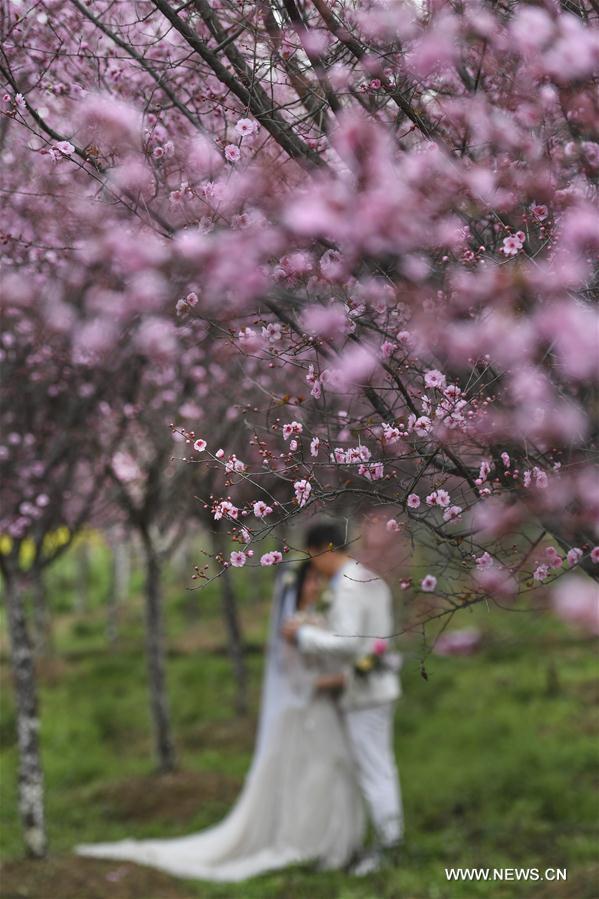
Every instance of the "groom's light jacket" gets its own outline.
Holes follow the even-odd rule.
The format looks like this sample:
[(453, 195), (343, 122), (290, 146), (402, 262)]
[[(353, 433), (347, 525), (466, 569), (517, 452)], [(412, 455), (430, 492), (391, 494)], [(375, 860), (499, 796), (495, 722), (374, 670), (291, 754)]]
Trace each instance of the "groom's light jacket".
[(400, 684), (397, 672), (389, 668), (373, 671), (364, 676), (357, 675), (354, 670), (355, 662), (372, 653), (375, 642), (378, 638), (388, 638), (394, 631), (391, 591), (385, 581), (357, 561), (350, 560), (338, 573), (333, 580), (331, 601), (327, 630), (311, 625), (303, 625), (298, 632), (297, 639), (300, 652), (338, 660), (341, 668), (348, 674), (348, 684), (342, 695), (341, 704), (345, 710), (368, 707), (394, 701), (400, 694)]

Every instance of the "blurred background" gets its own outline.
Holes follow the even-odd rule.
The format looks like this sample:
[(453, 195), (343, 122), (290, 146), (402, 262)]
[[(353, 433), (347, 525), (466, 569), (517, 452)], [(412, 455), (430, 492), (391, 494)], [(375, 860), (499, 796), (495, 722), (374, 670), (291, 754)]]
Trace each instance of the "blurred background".
[[(566, 629), (555, 617), (524, 610), (479, 606), (460, 614), (459, 631), (446, 630), (432, 653), (418, 632), (410, 631), (398, 639), (405, 658), (402, 676), (404, 692), (396, 713), (396, 749), (405, 801), (406, 839), (401, 865), (364, 881), (339, 873), (317, 873), (298, 868), (272, 874), (238, 886), (182, 881), (135, 865), (78, 858), (70, 853), (74, 843), (193, 833), (219, 820), (237, 797), (252, 755), (273, 580), (272, 568), (239, 569), (200, 588), (191, 576), (212, 546), (201, 529), (182, 541), (164, 567), (164, 599), (167, 687), (177, 768), (165, 775), (156, 772), (144, 650), (144, 568), (142, 548), (125, 533), (111, 540), (98, 530), (83, 531), (56, 563), (29, 583), (27, 602), (34, 633), (40, 687), (41, 733), (50, 851), (48, 860), (24, 860), (18, 817), (16, 731), (4, 617), (0, 639), (1, 713), (0, 724), (2, 869), (0, 891), (2, 899), (196, 899), (292, 899), (296, 897), (352, 899), (519, 896), (594, 899), (599, 895), (597, 772), (597, 715), (598, 663), (589, 637)], [(445, 867), (567, 867), (566, 883), (447, 883)], [(398, 622), (406, 619), (398, 591)]]

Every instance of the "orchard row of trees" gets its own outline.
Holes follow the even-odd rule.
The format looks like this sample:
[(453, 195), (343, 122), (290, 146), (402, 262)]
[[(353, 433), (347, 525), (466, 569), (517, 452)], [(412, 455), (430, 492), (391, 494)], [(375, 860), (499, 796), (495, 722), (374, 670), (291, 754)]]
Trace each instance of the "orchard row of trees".
[[(19, 721), (22, 813), (28, 849), (39, 855), (45, 848), (34, 673), (19, 585), (22, 542), (34, 541), (34, 567), (44, 568), (63, 550), (47, 538), (58, 528), (122, 519), (140, 535), (147, 563), (148, 660), (157, 746), (165, 765), (171, 764), (160, 630), (160, 562), (190, 518), (198, 517), (216, 532), (213, 568), (197, 570), (198, 582), (241, 566), (282, 564), (285, 547), (264, 552), (259, 542), (296, 515), (325, 509), (354, 520), (365, 510), (377, 510), (386, 546), (393, 538), (426, 546), (427, 569), (404, 575), (390, 552), (387, 576), (395, 575), (422, 624), (485, 600), (509, 605), (521, 594), (550, 595), (559, 614), (592, 630), (597, 627), (599, 492), (596, 464), (599, 313), (597, 308), (598, 40), (596, 0), (541, 2), (322, 0), (192, 0), (184, 5), (158, 0), (26, 0), (2, 4), (2, 192), (10, 201), (3, 224), (2, 470), (3, 496), (0, 532), (11, 540), (0, 560), (8, 606)], [(228, 601), (232, 646), (239, 646), (232, 604)]]

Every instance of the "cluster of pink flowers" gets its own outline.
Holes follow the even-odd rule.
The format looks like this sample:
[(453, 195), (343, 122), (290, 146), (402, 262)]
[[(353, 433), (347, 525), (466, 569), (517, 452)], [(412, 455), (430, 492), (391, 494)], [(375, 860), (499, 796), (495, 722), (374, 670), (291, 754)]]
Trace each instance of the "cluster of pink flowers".
[(430, 506), (438, 506), (445, 509), (449, 506), (451, 501), (449, 493), (443, 489), (437, 489), (426, 497), (426, 504)]
[(300, 508), (306, 505), (312, 492), (312, 486), (308, 480), (303, 479), (295, 482), (293, 486), (296, 500)]
[(261, 556), (260, 561), (261, 566), (268, 567), (279, 564), (283, 561), (283, 556), (281, 552), (275, 550), (264, 554)]
[(446, 376), (438, 370), (430, 370), (425, 373), (424, 380), (426, 387), (442, 390), (446, 387)]
[(245, 463), (241, 460), (237, 458), (236, 454), (232, 454), (225, 463), (225, 471), (228, 473), (242, 473), (246, 471), (247, 467)]
[(264, 501), (260, 500), (253, 504), (253, 509), (254, 515), (258, 518), (264, 518), (272, 514), (273, 510), (271, 506), (268, 506)]
[(382, 462), (374, 462), (366, 464), (362, 464), (358, 466), (358, 474), (368, 480), (375, 481), (382, 479), (384, 476), (384, 466)]
[(303, 432), (303, 425), (299, 422), (293, 421), (283, 425), (282, 433), (285, 440), (289, 440), (291, 437), (295, 437), (300, 436)]
[(336, 447), (333, 451), (330, 456), (331, 461), (340, 464), (351, 465), (369, 462), (371, 458), (372, 454), (369, 448), (364, 445), (360, 445), (346, 450), (341, 447)]
[(526, 237), (525, 232), (519, 231), (514, 234), (503, 238), (502, 251), (506, 256), (516, 256), (523, 247)]
[(222, 500), (213, 508), (213, 516), (214, 520), (228, 519), (231, 520), (237, 520), (239, 516), (239, 509), (229, 500)]
[[(209, 515), (229, 522), (293, 515), (317, 500), (406, 505), (405, 527), (413, 539), (432, 527), (460, 572), (481, 545), (471, 580), (477, 590), (512, 597), (519, 588), (513, 572), (529, 571), (504, 547), (527, 525), (554, 521), (556, 547), (577, 534), (578, 545), (566, 553), (550, 547), (535, 561), (533, 578), (541, 584), (570, 568), (595, 562), (599, 496), (586, 447), (596, 433), (587, 388), (598, 383), (597, 312), (589, 298), (599, 248), (598, 214), (593, 203), (599, 151), (594, 102), (597, 35), (580, 19), (557, 6), (486, 10), (482, 19), (445, 6), (429, 10), (425, 18), (396, 5), (338, 9), (339, 32), (308, 10), (301, 39), (283, 29), (278, 53), (268, 56), (275, 92), (263, 92), (264, 70), (248, 42), (242, 9), (214, 7), (213, 13), (241, 67), (223, 69), (195, 56), (195, 68), (175, 62), (189, 51), (183, 11), (170, 24), (169, 39), (150, 44), (144, 17), (134, 14), (124, 23), (99, 9), (99, 24), (111, 28), (124, 45), (161, 59), (161, 90), (145, 67), (124, 79), (124, 62), (114, 57), (101, 94), (95, 86), (94, 49), (102, 30), (73, 6), (53, 31), (41, 28), (31, 16), (28, 37), (16, 32), (9, 51), (14, 72), (30, 71), (29, 45), (43, 45), (49, 71), (23, 95), (7, 90), (2, 113), (10, 120), (7, 176), (20, 201), (5, 229), (9, 242), (20, 234), (17, 263), (1, 276), (8, 308), (23, 311), (12, 338), (24, 346), (33, 333), (49, 335), (41, 363), (56, 364), (51, 341), (73, 331), (60, 352), (91, 376), (76, 385), (80, 398), (124, 339), (151, 370), (157, 397), (151, 400), (172, 408), (172, 420), (232, 422), (240, 414), (251, 428), (252, 438), (187, 437), (201, 461), (194, 474), (210, 483), (203, 501)], [(332, 54), (324, 104), (341, 95), (334, 128), (322, 130), (300, 112), (303, 99), (288, 64), (301, 48), (309, 79), (312, 54)], [(40, 517), (32, 468), (24, 466), (26, 488), (2, 527), (23, 534)], [(397, 78), (413, 106), (409, 136), (391, 124)], [(231, 90), (236, 71), (254, 72), (252, 104), (239, 101), (246, 86)], [(352, 58), (340, 35), (348, 33), (369, 48), (366, 63)], [(253, 47), (272, 45), (272, 35), (259, 17), (253, 23)], [(196, 351), (209, 332), (223, 357), (209, 361)], [(255, 499), (248, 472), (259, 472), (268, 501)], [(67, 52), (74, 33), (90, 48), (88, 56)], [(110, 202), (88, 203), (100, 177)], [(464, 72), (480, 71), (475, 93), (463, 89)], [(199, 12), (193, 29), (210, 41), (211, 29)], [(270, 418), (273, 408), (290, 411), (303, 420)], [(194, 383), (190, 397), (176, 399), (184, 380)], [(401, 523), (394, 516), (380, 527), (395, 534)], [(234, 568), (250, 555), (237, 550), (229, 558)], [(434, 592), (435, 576), (420, 581), (422, 591)], [(30, 111), (45, 108), (47, 130)], [(37, 197), (52, 197), (52, 217)], [(44, 247), (77, 246), (76, 255)], [(69, 210), (60, 196), (81, 197)], [(7, 464), (13, 465), (13, 445), (6, 443)], [(273, 104), (268, 121), (255, 113)], [(61, 384), (47, 385), (53, 401)]]

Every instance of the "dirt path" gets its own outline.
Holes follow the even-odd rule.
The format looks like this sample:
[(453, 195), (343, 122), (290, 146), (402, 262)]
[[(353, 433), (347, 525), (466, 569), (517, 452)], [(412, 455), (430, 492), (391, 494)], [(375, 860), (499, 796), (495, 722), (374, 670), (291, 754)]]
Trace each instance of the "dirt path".
[(52, 857), (43, 862), (25, 860), (6, 863), (0, 869), (0, 899), (108, 899), (192, 899), (197, 899), (197, 892), (190, 893), (184, 883), (158, 871), (131, 864), (80, 858), (70, 855)]

